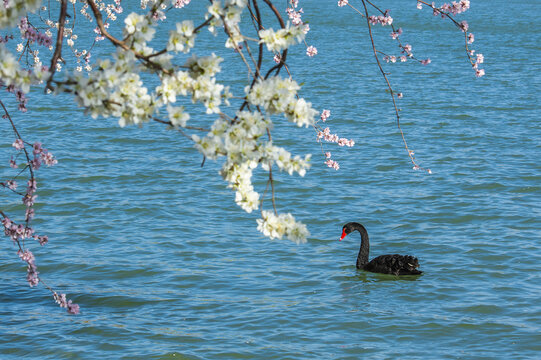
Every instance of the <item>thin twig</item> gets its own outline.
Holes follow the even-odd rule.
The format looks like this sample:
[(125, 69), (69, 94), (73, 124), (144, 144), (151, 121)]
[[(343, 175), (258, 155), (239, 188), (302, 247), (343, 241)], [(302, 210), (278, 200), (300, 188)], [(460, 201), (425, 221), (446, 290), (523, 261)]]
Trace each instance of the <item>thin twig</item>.
[(64, 30), (65, 22), (67, 11), (67, 0), (61, 0), (61, 9), (59, 19), (58, 30), (55, 49), (51, 62), (50, 69), (51, 75), (50, 75), (46, 85), (46, 90), (53, 90), (51, 84), (54, 75), (56, 71), (56, 67), (58, 59), (61, 58), (62, 46), (64, 34)]
[(406, 150), (411, 161), (416, 169), (429, 170), (419, 167), (415, 160), (413, 156), (412, 151), (409, 150), (405, 136), (400, 124), (400, 117), (398, 108), (396, 103), (395, 94), (392, 88), (389, 80), (386, 73), (384, 71), (379, 60), (372, 32), (367, 8), (365, 0), (361, 0), (365, 11), (365, 16), (366, 20), (372, 47), (375, 59), (379, 69), (381, 73), (384, 78), (391, 95), (393, 105), (395, 112), (397, 124), (400, 133)]

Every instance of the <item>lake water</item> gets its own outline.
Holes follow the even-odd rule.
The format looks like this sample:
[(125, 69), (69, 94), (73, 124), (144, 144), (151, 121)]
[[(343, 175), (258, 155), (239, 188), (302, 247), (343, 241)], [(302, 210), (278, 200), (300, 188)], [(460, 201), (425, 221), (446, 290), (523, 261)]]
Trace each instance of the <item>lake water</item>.
[[(32, 247), (43, 279), (80, 305), (82, 314), (72, 317), (56, 306), (45, 287), (29, 288), (25, 280), (25, 266), (8, 237), (0, 243), (0, 358), (81, 359), (111, 358), (194, 359), (379, 359), (410, 358), (439, 359), (533, 359), (541, 357), (541, 126), (539, 122), (540, 46), (532, 18), (537, 1), (472, 1), (472, 9), (464, 15), (476, 37), (473, 49), (484, 54), (486, 76), (477, 80), (464, 56), (462, 34), (445, 21), (433, 17), (429, 10), (417, 11), (414, 1), (398, 5), (388, 2), (382, 7), (394, 8), (395, 23), (404, 28), (403, 40), (413, 45), (414, 54), (433, 59), (429, 66), (407, 63), (387, 66), (395, 90), (405, 92), (401, 103), (403, 129), (420, 165), (433, 169), (432, 175), (412, 170), (397, 131), (390, 99), (371, 55), (364, 23), (350, 10), (336, 7), (336, 2), (301, 1), (312, 29), (307, 41), (318, 48), (319, 56), (307, 58), (301, 45), (290, 64), (297, 81), (304, 82), (302, 93), (318, 109), (332, 109), (329, 127), (357, 143), (352, 149), (327, 147), (342, 167), (339, 171), (327, 168), (313, 132), (276, 121), (275, 140), (298, 154), (313, 153), (313, 167), (304, 178), (276, 174), (277, 206), (307, 224), (311, 234), (307, 244), (267, 240), (256, 229), (257, 213), (247, 214), (234, 204), (234, 195), (217, 173), (221, 162), (202, 161), (188, 139), (157, 124), (120, 129), (114, 119), (90, 119), (63, 97), (47, 97), (33, 92), (27, 114), (10, 112), (28, 141), (40, 140), (58, 157), (59, 165), (39, 171), (36, 228), (51, 238), (47, 247)], [(342, 225), (350, 221), (363, 222), (371, 237), (371, 256), (399, 252), (417, 256), (425, 273), (419, 277), (402, 278), (359, 271), (354, 267), (360, 239), (356, 233), (339, 242)], [(247, 82), (238, 59), (217, 48), (228, 59), (222, 65), (234, 86), (239, 88)], [(2, 120), (2, 175), (8, 174), (11, 134), (7, 123)], [(388, 28), (374, 27), (381, 48), (394, 50)], [(18, 209), (13, 198), (2, 195), (2, 208), (9, 213)], [(195, 15), (203, 3), (195, 1), (185, 11)], [(266, 182), (261, 172), (256, 184), (262, 192)]]

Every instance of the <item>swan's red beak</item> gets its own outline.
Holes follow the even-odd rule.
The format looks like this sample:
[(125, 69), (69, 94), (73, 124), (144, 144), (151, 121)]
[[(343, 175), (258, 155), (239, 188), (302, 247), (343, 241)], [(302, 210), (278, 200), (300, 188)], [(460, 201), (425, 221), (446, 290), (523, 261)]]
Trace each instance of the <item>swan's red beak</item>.
[(344, 228), (341, 236), (339, 240), (340, 241), (348, 235), (346, 234), (345, 230)]

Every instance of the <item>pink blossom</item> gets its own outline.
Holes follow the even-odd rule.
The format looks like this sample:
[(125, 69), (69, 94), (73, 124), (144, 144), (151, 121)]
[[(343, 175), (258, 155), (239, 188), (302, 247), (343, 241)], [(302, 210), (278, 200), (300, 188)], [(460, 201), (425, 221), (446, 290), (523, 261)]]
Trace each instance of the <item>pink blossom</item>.
[(401, 93), (397, 93), (397, 96), (399, 99), (403, 98), (403, 93), (399, 92)]
[(65, 294), (61, 294), (59, 295), (55, 292), (54, 291), (53, 296), (54, 298), (56, 303), (60, 305), (59, 306), (63, 308), (67, 308), (67, 312), (75, 315), (79, 314), (80, 310), (80, 309), (79, 305), (72, 303), (72, 301), (67, 299)]
[(1, 221), (1, 222), (6, 229), (11, 227), (12, 222), (11, 221), (8, 217), (4, 217)]
[(403, 51), (407, 53), (407, 54), (411, 54), (412, 48), (413, 47), (409, 44), (405, 44), (407, 45), (403, 46)]
[(35, 42), (41, 45), (48, 47), (52, 44), (52, 38), (45, 34), (41, 33), (34, 28), (32, 27), (25, 26), (19, 25), (19, 26), (24, 33), (22, 34), (23, 38), (27, 39), (30, 41)]
[(474, 35), (473, 33), (469, 33), (468, 36), (468, 44), (472, 44), (474, 41)]
[(79, 314), (80, 310), (80, 308), (78, 304), (72, 303), (72, 302), (70, 299), (67, 304), (67, 312), (71, 314), (75, 315)]
[(23, 143), (22, 139), (16, 139), (12, 145), (15, 149), (20, 150), (22, 150), (24, 147), (24, 141)]
[(350, 147), (354, 146), (355, 142), (352, 140), (351, 140), (344, 138), (340, 138), (337, 143), (338, 143), (339, 146), (346, 146)]
[(37, 181), (34, 179), (29, 179), (27, 183), (27, 191), (28, 193), (32, 193), (36, 191), (37, 189)]
[(330, 142), (338, 142), (339, 137), (335, 134), (330, 134), (330, 130), (328, 127), (323, 130), (324, 131), (319, 131), (317, 137), (319, 141), (322, 137), (325, 141)]
[(39, 157), (35, 157), (30, 163), (30, 164), (34, 170), (38, 170), (40, 168), (41, 164), (41, 159)]
[(41, 246), (43, 246), (47, 244), (48, 242), (48, 236), (46, 235), (42, 236), (38, 236), (37, 239), (39, 242)]
[(34, 230), (33, 228), (28, 227), (24, 227), (24, 232), (23, 237), (26, 238), (31, 238), (33, 236)]
[(6, 186), (10, 189), (12, 190), (16, 190), (18, 186), (17, 182), (13, 180), (7, 180), (5, 186)]
[(460, 25), (461, 29), (465, 32), (468, 30), (469, 26), (467, 22), (467, 20), (466, 22), (465, 20), (461, 22)]
[(19, 167), (18, 166), (13, 158), (11, 158), (10, 161), (10, 167), (15, 169)]
[(418, 2), (417, 5), (417, 9), (422, 9), (422, 3)]
[(341, 7), (348, 5), (348, 0), (339, 0), (338, 2), (338, 6)]
[(481, 77), (485, 75), (485, 73), (484, 69), (476, 69), (476, 77)]
[(33, 206), (37, 197), (37, 195), (30, 195), (28, 194), (23, 197), (23, 202), (25, 205), (29, 207)]
[(309, 46), (306, 51), (306, 54), (311, 57), (315, 56), (318, 52), (317, 53), (317, 48), (313, 46)]
[(327, 159), (325, 162), (325, 163), (328, 167), (333, 168), (336, 170), (338, 170), (340, 168), (339, 163), (331, 159)]
[(34, 216), (35, 211), (34, 210), (32, 207), (27, 207), (25, 214), (25, 220), (28, 221), (32, 220)]
[(298, 25), (302, 24), (301, 16), (302, 16), (303, 11), (302, 7), (299, 11), (295, 11), (294, 8), (287, 8), (286, 10), (287, 14), (293, 25)]
[(396, 32), (394, 31), (390, 33), (392, 34), (390, 34), (392, 38), (393, 39), (397, 39), (403, 32), (402, 28), (399, 28)]
[(405, 55), (401, 55), (403, 56), (400, 56), (400, 61), (402, 62), (406, 62), (407, 61), (407, 57)]
[(331, 158), (331, 153), (329, 152), (325, 152), (325, 157), (328, 158), (326, 159)]
[(422, 63), (420, 64), (427, 65), (431, 63), (431, 59), (429, 58), (428, 58), (424, 60), (419, 61)]
[(48, 166), (52, 166), (57, 164), (58, 162), (54, 157), (52, 154), (47, 152), (48, 153), (42, 154), (41, 158), (46, 165)]
[(324, 109), (321, 114), (321, 120), (324, 122), (329, 118), (331, 114), (330, 110), (328, 110)]
[(191, 0), (174, 0), (173, 2), (173, 6), (176, 8), (182, 8), (190, 3)]
[(67, 301), (66, 296), (65, 294), (61, 294), (59, 295), (55, 292), (54, 291), (53, 296), (54, 298), (56, 303), (59, 304), (60, 307), (67, 307)]
[(35, 258), (33, 254), (28, 250), (25, 250), (23, 253), (20, 249), (17, 253), (21, 259), (27, 263), (27, 280), (29, 284), (31, 287), (36, 286), (39, 282), (38, 274), (37, 268), (35, 264)]
[(483, 54), (479, 54), (481, 53), (477, 54), (477, 58), (476, 61), (479, 65), (480, 64), (484, 62), (484, 58)]
[(33, 145), (33, 152), (34, 154), (38, 154), (42, 152), (43, 151), (42, 146), (43, 145), (39, 142), (35, 142)]

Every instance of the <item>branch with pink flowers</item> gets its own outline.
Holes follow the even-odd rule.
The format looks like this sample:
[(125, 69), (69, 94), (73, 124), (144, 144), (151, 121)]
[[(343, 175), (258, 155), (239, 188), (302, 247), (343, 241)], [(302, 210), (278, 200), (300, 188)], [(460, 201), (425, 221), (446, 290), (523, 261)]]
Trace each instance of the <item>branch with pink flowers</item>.
[[(430, 58), (424, 59), (418, 59), (413, 54), (411, 44), (403, 44), (400, 37), (403, 33), (402, 28), (395, 28), (394, 24), (394, 20), (390, 15), (390, 10), (382, 10), (370, 0), (360, 0), (364, 11), (360, 11), (346, 0), (338, 0), (338, 7), (348, 6), (367, 20), (366, 21), (373, 52), (376, 63), (390, 93), (395, 114), (397, 126), (403, 142), (406, 151), (413, 165), (413, 170), (423, 170), (430, 174), (432, 172), (430, 169), (421, 167), (416, 160), (414, 151), (409, 148), (404, 132), (400, 124), (400, 111), (398, 107), (397, 100), (403, 97), (403, 93), (394, 91), (392, 86), (388, 77), (389, 73), (384, 70), (377, 54), (383, 55), (383, 60), (388, 63), (405, 62), (410, 59), (415, 60), (423, 65), (427, 65), (431, 63)], [(440, 7), (436, 7), (434, 3), (429, 4), (420, 0), (417, 3), (417, 8), (421, 10), (423, 4), (432, 8), (434, 15), (439, 15), (450, 20), (460, 29), (464, 32), (466, 54), (475, 71), (475, 76), (480, 77), (485, 74), (484, 69), (479, 69), (479, 64), (483, 63), (484, 59), (483, 55), (478, 53), (474, 60), (473, 55), (475, 51), (470, 49), (469, 46), (474, 40), (474, 35), (471, 33), (467, 33), (469, 26), (466, 21), (458, 22), (453, 17), (469, 9), (470, 3), (468, 0), (460, 0), (459, 2), (445, 3)], [(372, 26), (379, 25), (392, 27), (392, 31), (390, 35), (392, 39), (397, 41), (398, 46), (401, 51), (400, 55), (391, 55), (377, 49), (372, 30)], [(368, 10), (368, 6), (376, 10), (381, 15), (369, 15)]]
[[(45, 246), (49, 240), (48, 235), (38, 235), (31, 226), (31, 222), (35, 215), (34, 207), (37, 197), (37, 181), (34, 173), (39, 170), (42, 164), (49, 166), (54, 166), (58, 162), (51, 153), (38, 142), (31, 144), (24, 141), (4, 104), (0, 99), (0, 105), (4, 112), (2, 118), (7, 120), (11, 125), (15, 139), (12, 146), (18, 154), (10, 159), (10, 168), (17, 170), (14, 176), (6, 180), (0, 181), (0, 186), (11, 193), (20, 198), (25, 207), (24, 222), (16, 222), (7, 215), (5, 211), (0, 209), (1, 223), (4, 229), (4, 234), (11, 239), (18, 249), (17, 254), (21, 260), (27, 264), (27, 274), (26, 279), (30, 287), (36, 286), (40, 283), (48, 289), (53, 295), (54, 300), (71, 314), (79, 314), (79, 306), (66, 299), (65, 293), (58, 295), (39, 275), (35, 258), (29, 247), (26, 240), (34, 240), (41, 246)], [(24, 193), (17, 191), (21, 178), (27, 178), (27, 187)], [(19, 154), (24, 154), (25, 163), (18, 163)], [(32, 148), (32, 160), (27, 147)]]

